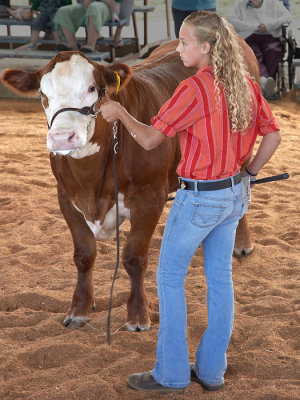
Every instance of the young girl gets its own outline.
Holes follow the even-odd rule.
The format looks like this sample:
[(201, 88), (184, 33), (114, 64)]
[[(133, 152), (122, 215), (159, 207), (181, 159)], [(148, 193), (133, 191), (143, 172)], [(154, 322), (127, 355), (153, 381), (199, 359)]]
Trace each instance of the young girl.
[[(151, 121), (151, 126), (144, 125), (133, 118), (119, 103), (110, 101), (102, 105), (102, 115), (109, 123), (119, 118), (137, 142), (147, 150), (153, 149), (169, 136), (179, 135), (182, 157), (177, 170), (181, 184), (168, 217), (162, 241), (157, 278), (160, 313), (160, 323), (157, 347), (157, 361), (152, 371), (130, 375), (127, 383), (130, 388), (163, 393), (181, 390), (195, 380), (207, 390), (218, 390), (225, 386), (224, 375), (226, 368), (226, 353), (233, 327), (233, 307), (232, 256), (237, 225), (239, 220), (247, 210), (247, 202), (242, 193), (240, 167), (252, 151), (257, 135), (263, 136), (259, 149), (248, 167), (246, 176), (254, 177), (273, 154), (281, 139), (278, 125), (257, 84), (248, 77), (241, 56), (237, 37), (231, 25), (223, 18), (212, 12), (200, 11), (193, 13), (184, 20), (180, 30), (180, 41), (177, 49), (185, 66), (198, 68), (197, 74), (180, 83), (172, 98), (164, 104), (158, 114)], [(186, 334), (187, 316), (184, 284), (188, 265), (201, 242), (203, 247), (204, 267), (207, 283), (208, 325), (197, 350), (195, 364), (190, 364)]]

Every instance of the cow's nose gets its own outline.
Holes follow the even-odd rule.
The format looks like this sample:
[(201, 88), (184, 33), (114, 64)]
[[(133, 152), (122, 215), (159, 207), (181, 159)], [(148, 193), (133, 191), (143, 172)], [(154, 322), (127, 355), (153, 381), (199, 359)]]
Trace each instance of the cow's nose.
[(69, 131), (65, 132), (53, 131), (50, 130), (48, 133), (48, 148), (53, 151), (64, 150), (71, 150), (78, 147), (79, 143), (79, 138), (75, 131)]

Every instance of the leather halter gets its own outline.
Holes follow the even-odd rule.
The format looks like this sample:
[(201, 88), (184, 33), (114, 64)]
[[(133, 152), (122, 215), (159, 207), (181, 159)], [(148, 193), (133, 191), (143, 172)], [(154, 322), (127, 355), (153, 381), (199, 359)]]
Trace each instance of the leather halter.
[(96, 113), (95, 107), (99, 100), (100, 101), (102, 99), (105, 94), (105, 87), (101, 87), (103, 88), (100, 88), (100, 92), (98, 98), (90, 107), (88, 106), (81, 108), (76, 108), (68, 107), (70, 108), (65, 108), (58, 110), (53, 116), (50, 125), (50, 127), (48, 123), (48, 128), (51, 129), (54, 119), (61, 113), (67, 111), (73, 111), (78, 112), (84, 115), (89, 116), (95, 117)]

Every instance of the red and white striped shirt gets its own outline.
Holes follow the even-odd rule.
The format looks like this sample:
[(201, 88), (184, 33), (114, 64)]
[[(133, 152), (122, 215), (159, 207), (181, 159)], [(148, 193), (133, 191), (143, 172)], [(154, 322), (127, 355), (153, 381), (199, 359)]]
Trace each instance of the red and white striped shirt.
[(259, 85), (249, 79), (253, 104), (253, 116), (251, 125), (243, 136), (237, 133), (232, 133), (228, 113), (228, 109), (223, 91), (220, 89), (220, 101), (218, 105), (215, 93), (214, 76), (212, 66), (207, 66), (200, 69), (197, 74), (181, 82), (170, 99), (162, 106), (157, 116), (151, 118), (151, 124), (167, 136), (171, 137), (178, 133), (181, 147), (181, 160), (177, 169), (177, 174), (181, 177), (198, 180), (213, 180), (222, 179), (236, 174), (240, 169), (242, 163), (247, 160), (253, 148), (257, 135), (263, 136), (268, 133), (281, 130), (280, 129), (268, 104), (263, 97)]

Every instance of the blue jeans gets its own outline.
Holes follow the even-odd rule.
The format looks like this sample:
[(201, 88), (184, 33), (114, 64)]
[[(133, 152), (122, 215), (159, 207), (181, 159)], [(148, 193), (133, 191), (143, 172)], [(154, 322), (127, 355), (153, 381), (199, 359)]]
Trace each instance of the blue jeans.
[(159, 301), (160, 322), (157, 349), (157, 361), (152, 373), (155, 380), (162, 385), (175, 388), (186, 387), (190, 382), (189, 355), (186, 336), (187, 322), (186, 302), (184, 285), (188, 267), (194, 254), (201, 243), (203, 247), (204, 264), (207, 286), (208, 325), (196, 353), (195, 371), (199, 378), (206, 383), (216, 385), (224, 382), (224, 374), (227, 366), (226, 353), (233, 327), (234, 305), (232, 274), (232, 256), (238, 220), (245, 214), (247, 208), (242, 199), (242, 184), (240, 183), (232, 187), (215, 191), (199, 191), (178, 190), (167, 220), (162, 242), (157, 277), (157, 282)]

